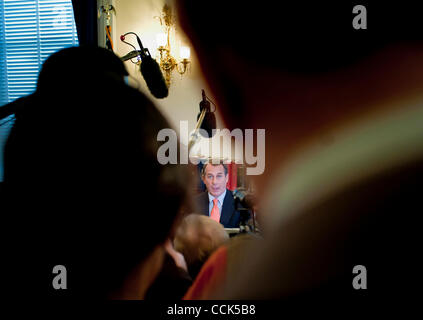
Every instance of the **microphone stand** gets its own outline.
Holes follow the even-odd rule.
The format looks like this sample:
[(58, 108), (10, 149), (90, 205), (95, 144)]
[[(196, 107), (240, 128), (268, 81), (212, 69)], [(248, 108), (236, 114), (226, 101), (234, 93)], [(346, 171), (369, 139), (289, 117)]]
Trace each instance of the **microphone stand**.
[(138, 56), (140, 56), (144, 53), (140, 50), (135, 50), (130, 52), (124, 56), (120, 58), (122, 61), (126, 61), (130, 59), (134, 58)]
[(200, 112), (201, 110), (200, 116), (196, 124), (194, 131), (189, 140), (188, 147), (188, 156), (191, 150), (191, 149), (198, 139), (199, 130), (204, 120), (205, 116), (207, 112), (210, 112), (210, 104), (207, 100), (206, 95), (204, 89), (202, 89), (202, 100), (200, 103)]
[(205, 107), (202, 111), (201, 110), (200, 116), (196, 124), (194, 131), (189, 140), (188, 147), (188, 154), (190, 153), (191, 149), (196, 142), (197, 142), (199, 135), (199, 129), (201, 126), (204, 119), (205, 115), (207, 111)]

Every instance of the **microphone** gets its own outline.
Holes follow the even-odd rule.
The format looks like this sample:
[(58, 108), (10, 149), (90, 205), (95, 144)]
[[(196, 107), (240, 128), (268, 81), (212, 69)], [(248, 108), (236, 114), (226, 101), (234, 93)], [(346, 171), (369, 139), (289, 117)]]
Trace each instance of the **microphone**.
[(210, 103), (207, 99), (204, 89), (202, 89), (202, 102), (201, 100), (199, 105), (200, 107), (200, 112), (203, 111), (204, 107), (207, 111), (210, 111)]
[[(243, 233), (248, 232), (251, 228), (254, 233), (256, 229), (255, 222), (255, 218), (254, 207), (257, 202), (255, 195), (253, 193), (249, 193), (243, 188), (238, 188), (232, 192), (235, 204), (236, 209), (240, 214), (240, 232)], [(253, 225), (248, 226), (248, 221), (251, 217)]]
[(142, 75), (145, 80), (148, 87), (153, 96), (157, 98), (164, 98), (168, 96), (168, 88), (167, 86), (159, 65), (149, 54), (148, 50), (147, 48), (148, 55), (142, 56), (142, 61), (140, 69)]
[(249, 209), (253, 208), (256, 204), (257, 203), (256, 198), (252, 193), (248, 193), (242, 190), (238, 189), (237, 189), (233, 191), (234, 200), (239, 201), (239, 202), (242, 206), (243, 207)]
[[(204, 89), (202, 89), (202, 100), (199, 105), (200, 105), (200, 112), (197, 116), (197, 122), (195, 127), (194, 132), (189, 140), (188, 145), (188, 151), (190, 152), (191, 149), (196, 142), (198, 138), (198, 131), (204, 138), (210, 138), (216, 133), (212, 131), (216, 128), (216, 118), (213, 112), (210, 112), (210, 103), (207, 99)], [(204, 130), (198, 130), (202, 128)], [(202, 131), (205, 130), (206, 132)]]
[[(201, 135), (206, 138), (210, 138), (214, 136), (215, 132), (213, 132), (213, 129), (216, 129), (216, 118), (214, 112), (210, 112), (210, 103), (207, 99), (204, 89), (202, 89), (202, 100), (199, 105), (200, 108), (200, 112), (197, 116), (197, 121), (198, 121), (200, 117), (202, 112), (205, 112), (205, 114), (202, 122), (200, 128), (201, 129), (200, 132)], [(207, 135), (204, 135), (206, 131)]]
[(137, 40), (140, 50), (135, 50), (122, 57), (121, 60), (124, 61), (128, 60), (137, 56), (141, 56), (141, 64), (140, 71), (146, 83), (149, 90), (153, 96), (160, 99), (168, 96), (168, 88), (162, 73), (159, 65), (151, 56), (148, 49), (143, 47), (142, 43), (140, 39), (136, 34), (132, 32), (128, 32), (120, 37), (121, 41), (125, 42), (125, 36), (128, 34), (133, 34), (136, 36)]

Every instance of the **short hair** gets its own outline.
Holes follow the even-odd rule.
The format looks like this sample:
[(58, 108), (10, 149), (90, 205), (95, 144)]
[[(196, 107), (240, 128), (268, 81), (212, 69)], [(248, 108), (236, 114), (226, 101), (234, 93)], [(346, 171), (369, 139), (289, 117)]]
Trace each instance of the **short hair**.
[(215, 250), (229, 239), (229, 237), (223, 226), (223, 225), (207, 216), (198, 214), (190, 214), (183, 219), (176, 232), (174, 243), (175, 249), (183, 254), (187, 263), (190, 275), (194, 278), (203, 264), (211, 254)]
[(211, 160), (204, 163), (201, 172), (201, 176), (205, 176), (206, 169), (207, 165), (217, 166), (222, 165), (224, 169), (225, 175), (225, 177), (228, 173), (228, 168), (226, 164), (221, 161), (218, 163), (213, 163), (213, 161)]
[(112, 79), (115, 81), (124, 81), (124, 77), (129, 75), (122, 61), (111, 51), (100, 47), (90, 46), (80, 46), (78, 47), (70, 47), (56, 52), (49, 56), (43, 64), (40, 71), (37, 82), (37, 91), (44, 90), (50, 92), (53, 90), (68, 90), (67, 87), (74, 87), (78, 82), (82, 82), (90, 84), (97, 79)]

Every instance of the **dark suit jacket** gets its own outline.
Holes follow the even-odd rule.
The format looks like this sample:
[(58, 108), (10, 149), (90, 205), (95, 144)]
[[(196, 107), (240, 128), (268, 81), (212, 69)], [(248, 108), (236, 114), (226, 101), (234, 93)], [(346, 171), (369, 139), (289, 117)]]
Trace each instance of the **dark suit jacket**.
[[(236, 210), (234, 201), (233, 196), (231, 191), (227, 189), (225, 197), (223, 202), (222, 209), (220, 215), (220, 223), (226, 228), (234, 228), (239, 227), (240, 219), (240, 213)], [(197, 196), (195, 200), (197, 208), (198, 213), (205, 214), (203, 215), (209, 216), (209, 203), (208, 192), (206, 191)]]

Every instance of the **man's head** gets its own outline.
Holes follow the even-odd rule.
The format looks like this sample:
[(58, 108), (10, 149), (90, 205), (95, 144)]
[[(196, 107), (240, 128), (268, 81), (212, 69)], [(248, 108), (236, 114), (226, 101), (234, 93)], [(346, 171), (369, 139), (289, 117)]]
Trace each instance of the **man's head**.
[[(81, 46), (77, 47), (70, 47), (53, 53), (43, 64), (38, 77), (37, 86), (37, 91), (44, 91), (51, 92), (55, 90), (67, 93), (69, 87), (74, 86), (76, 82), (80, 85), (92, 86), (95, 81), (102, 77), (104, 79), (112, 79), (115, 81), (123, 81), (125, 76), (129, 75), (122, 61), (111, 51), (100, 47), (90, 46)], [(95, 60), (90, 59), (95, 56)]]
[(189, 272), (192, 277), (195, 277), (203, 264), (211, 254), (215, 250), (229, 239), (228, 235), (221, 224), (206, 216), (197, 214), (192, 214), (185, 217), (177, 229), (174, 244), (175, 249), (183, 254), (187, 263)]
[(212, 162), (208, 162), (204, 164), (202, 171), (202, 179), (206, 186), (209, 193), (214, 197), (218, 197), (226, 190), (226, 186), (228, 181), (228, 169), (226, 165), (222, 163), (216, 164), (210, 163)]

